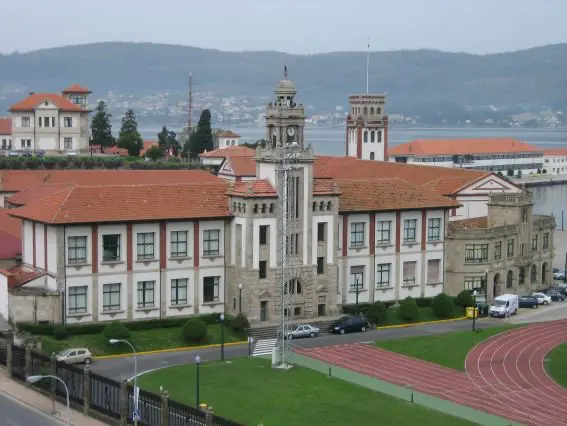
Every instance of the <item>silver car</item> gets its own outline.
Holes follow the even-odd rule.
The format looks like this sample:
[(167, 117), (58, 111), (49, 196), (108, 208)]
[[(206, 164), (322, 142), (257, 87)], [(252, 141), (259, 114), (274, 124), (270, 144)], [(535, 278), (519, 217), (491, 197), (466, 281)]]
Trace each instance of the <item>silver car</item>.
[(320, 330), (319, 328), (311, 325), (299, 325), (288, 335), (288, 339), (292, 339), (308, 337), (315, 337), (319, 334)]
[(57, 361), (66, 363), (71, 364), (76, 364), (80, 363), (89, 364), (93, 362), (93, 357), (89, 350), (85, 348), (72, 348), (59, 352), (55, 357)]

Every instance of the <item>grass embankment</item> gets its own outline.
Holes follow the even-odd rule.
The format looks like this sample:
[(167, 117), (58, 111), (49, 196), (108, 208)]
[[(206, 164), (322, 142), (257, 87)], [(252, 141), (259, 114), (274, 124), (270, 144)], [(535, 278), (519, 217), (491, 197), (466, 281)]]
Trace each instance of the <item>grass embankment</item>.
[[(136, 331), (131, 331), (131, 335), (127, 340), (133, 344), (137, 352), (142, 352), (183, 347), (197, 346), (209, 344), (221, 344), (221, 326), (217, 324), (208, 326), (208, 333), (206, 341), (197, 343), (188, 343), (183, 339), (181, 327), (159, 328)], [(110, 345), (102, 333), (93, 334), (71, 335), (66, 340), (57, 340), (52, 336), (42, 336), (42, 348), (43, 352), (49, 354), (68, 348), (83, 347), (87, 348), (96, 356), (119, 354), (132, 352), (128, 345), (120, 344)], [(228, 343), (242, 341), (246, 340), (246, 336), (236, 333), (230, 327), (225, 327), (224, 336), (224, 342)]]
[[(272, 426), (310, 426), (319, 424), (327, 426), (343, 426), (347, 425), (372, 426), (378, 423), (393, 426), (419, 425), (424, 426), (466, 426), (474, 423), (453, 417), (386, 395), (369, 390), (338, 379), (331, 379), (315, 371), (299, 367), (286, 371), (272, 369), (269, 360), (254, 358), (241, 358), (228, 362), (207, 362), (200, 365), (200, 402), (210, 404), (217, 415), (251, 426), (262, 424)], [(140, 387), (159, 393), (160, 385), (168, 391), (172, 399), (192, 406), (196, 405), (196, 366), (192, 364), (162, 369), (142, 376), (137, 380)]]
[(551, 350), (547, 356), (547, 361), (545, 364), (545, 368), (550, 377), (560, 385), (567, 388), (567, 343), (564, 343)]
[(501, 332), (517, 327), (517, 325), (509, 325), (478, 330), (474, 334), (471, 330), (447, 333), (438, 335), (428, 336), (411, 337), (402, 339), (381, 341), (375, 343), (376, 346), (391, 351), (461, 371), (465, 370), (464, 366), (465, 360), (467, 355), (474, 346), (492, 336)]

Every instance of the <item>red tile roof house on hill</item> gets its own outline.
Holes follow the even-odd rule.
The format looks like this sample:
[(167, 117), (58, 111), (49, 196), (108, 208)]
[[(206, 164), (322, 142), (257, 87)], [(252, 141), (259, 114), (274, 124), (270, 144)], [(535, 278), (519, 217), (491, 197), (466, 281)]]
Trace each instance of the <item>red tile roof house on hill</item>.
[(12, 122), (11, 118), (7, 117), (0, 117), (0, 151), (8, 151), (12, 149)]

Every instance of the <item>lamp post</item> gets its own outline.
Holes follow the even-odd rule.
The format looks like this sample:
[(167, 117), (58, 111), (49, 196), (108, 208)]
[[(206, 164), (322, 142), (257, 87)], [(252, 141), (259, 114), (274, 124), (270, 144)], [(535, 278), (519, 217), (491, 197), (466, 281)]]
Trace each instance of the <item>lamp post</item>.
[(224, 313), (221, 313), (220, 317), (221, 323), (221, 361), (224, 361), (224, 339), (225, 317)]
[(199, 409), (200, 399), (200, 367), (201, 359), (199, 355), (198, 354), (195, 358), (196, 366), (196, 408)]
[(357, 277), (355, 280), (355, 281), (356, 303), (356, 314), (358, 317), (359, 313), (359, 301), (360, 285), (360, 281)]
[(239, 313), (242, 313), (242, 291), (243, 287), (242, 284), (240, 284), (238, 285), (239, 291)]
[[(137, 394), (138, 390), (137, 383), (137, 353), (134, 347), (130, 342), (126, 340), (116, 339), (110, 339), (109, 342), (111, 344), (124, 343), (130, 346), (133, 352), (134, 356), (134, 410), (137, 415), (138, 413), (138, 401)], [(138, 425), (137, 416), (134, 419), (134, 425)]]
[(476, 332), (476, 314), (477, 310), (476, 301), (477, 292), (475, 289), (473, 292), (473, 310), (472, 327), (472, 331), (475, 332)]
[(58, 380), (59, 382), (63, 384), (66, 393), (67, 411), (67, 426), (71, 426), (71, 413), (70, 404), (69, 391), (67, 386), (65, 382), (60, 378), (56, 376), (52, 375), (34, 375), (26, 377), (26, 381), (31, 384), (35, 383), (45, 378), (49, 378)]

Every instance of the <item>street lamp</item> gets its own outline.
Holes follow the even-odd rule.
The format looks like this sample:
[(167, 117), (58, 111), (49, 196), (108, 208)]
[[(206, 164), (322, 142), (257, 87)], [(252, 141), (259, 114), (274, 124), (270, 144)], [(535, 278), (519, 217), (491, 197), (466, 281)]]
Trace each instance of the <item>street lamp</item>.
[(225, 321), (225, 317), (224, 313), (221, 313), (220, 317), (221, 323), (221, 361), (224, 361), (224, 332), (225, 324), (224, 319)]
[[(133, 345), (129, 341), (120, 339), (110, 339), (109, 342), (111, 344), (124, 343), (130, 346), (133, 352), (134, 356), (134, 410), (137, 415), (138, 413), (138, 399), (136, 395), (138, 391), (137, 382), (137, 353)], [(138, 424), (137, 416), (134, 416), (134, 426)]]
[(477, 292), (478, 291), (474, 290), (472, 296), (473, 294), (473, 310), (472, 327), (472, 331), (475, 332), (476, 332), (476, 315), (477, 311), (476, 300)]
[(359, 294), (361, 290), (360, 287), (360, 282), (359, 278), (356, 278), (355, 281), (356, 303), (356, 314), (358, 317), (359, 313)]
[(26, 377), (26, 381), (31, 384), (35, 383), (45, 378), (55, 379), (62, 383), (65, 389), (66, 394), (67, 410), (67, 426), (71, 426), (71, 413), (70, 404), (69, 391), (67, 386), (65, 382), (60, 378), (56, 376), (52, 375), (35, 375)]
[(484, 287), (485, 303), (489, 304), (488, 293), (488, 276), (489, 270), (487, 267), (484, 272), (485, 272)]
[(196, 366), (196, 406), (197, 410), (199, 408), (200, 400), (200, 367), (201, 359), (199, 355), (198, 354), (195, 358)]
[(238, 285), (239, 291), (239, 313), (242, 313), (242, 291), (243, 287), (242, 284), (240, 284)]

